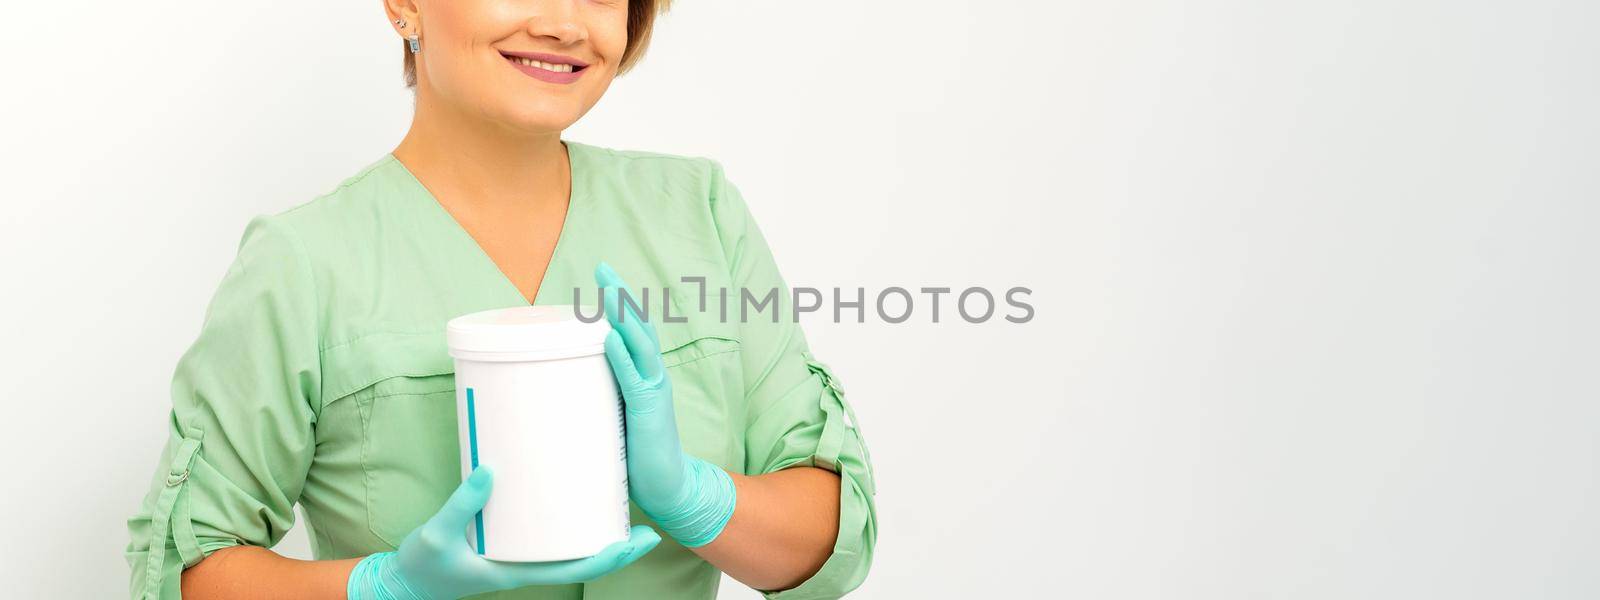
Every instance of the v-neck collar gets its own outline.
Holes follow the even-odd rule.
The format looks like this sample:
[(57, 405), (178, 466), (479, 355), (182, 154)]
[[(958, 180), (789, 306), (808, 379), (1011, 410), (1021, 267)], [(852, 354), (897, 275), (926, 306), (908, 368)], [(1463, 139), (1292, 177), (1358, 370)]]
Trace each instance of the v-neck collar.
[(556, 243), (547, 262), (534, 298), (531, 304), (507, 275), (472, 236), (420, 181), (392, 152), (386, 153), (385, 159), (393, 163), (404, 176), (404, 184), (414, 188), (423, 210), (442, 222), (449, 235), (468, 248), (495, 276), (500, 295), (508, 296), (503, 306), (542, 305), (553, 273), (557, 271), (556, 266), (573, 225), (575, 214), (587, 206), (587, 166), (582, 144), (562, 140), (568, 156), (570, 186), (568, 203)]

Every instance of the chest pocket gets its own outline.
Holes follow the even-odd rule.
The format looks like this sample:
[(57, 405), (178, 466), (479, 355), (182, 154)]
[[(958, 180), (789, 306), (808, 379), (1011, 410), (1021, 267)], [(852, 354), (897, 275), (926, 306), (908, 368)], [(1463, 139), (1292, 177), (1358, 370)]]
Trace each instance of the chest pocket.
[(453, 361), (446, 350), (443, 332), (423, 334), (382, 333), (365, 336), (341, 348), (337, 355), (325, 350), (324, 363), (330, 384), (343, 386), (334, 392), (348, 395), (339, 401), (354, 402), (361, 421), (361, 433), (358, 439), (362, 481), (350, 491), (363, 496), (370, 531), (390, 546), (398, 546), (405, 536), (435, 513), (461, 481)]
[(695, 320), (685, 323), (655, 322), (662, 349), (662, 359), (672, 383), (674, 412), (682, 446), (685, 452), (736, 472), (743, 472), (745, 407), (740, 344), (731, 331), (732, 327), (717, 322)]

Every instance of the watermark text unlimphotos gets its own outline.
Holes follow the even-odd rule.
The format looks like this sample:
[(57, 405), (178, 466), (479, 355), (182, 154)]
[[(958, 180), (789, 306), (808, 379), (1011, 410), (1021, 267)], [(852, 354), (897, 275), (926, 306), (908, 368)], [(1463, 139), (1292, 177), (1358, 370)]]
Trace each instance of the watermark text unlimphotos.
[[(954, 316), (968, 323), (984, 323), (996, 318), (1019, 324), (1031, 322), (1036, 309), (1027, 301), (1032, 289), (1018, 286), (1000, 291), (978, 286), (955, 289), (948, 287), (885, 287), (871, 295), (864, 287), (823, 289), (801, 286), (791, 288), (786, 298), (779, 288), (755, 290), (748, 288), (710, 288), (705, 277), (680, 277), (682, 283), (694, 285), (698, 307), (681, 307), (673, 304), (671, 288), (639, 288), (632, 293), (619, 289), (619, 301), (647, 321), (655, 320), (653, 313), (664, 323), (687, 322), (686, 311), (698, 309), (700, 313), (714, 312), (721, 322), (749, 323), (758, 320), (798, 322), (802, 313), (830, 314), (834, 323), (848, 322), (865, 323), (869, 316), (886, 323), (897, 324), (912, 321), (936, 323), (952, 321)], [(572, 299), (575, 316), (583, 322), (595, 322), (605, 317), (603, 303), (584, 305), (584, 288), (574, 287)]]

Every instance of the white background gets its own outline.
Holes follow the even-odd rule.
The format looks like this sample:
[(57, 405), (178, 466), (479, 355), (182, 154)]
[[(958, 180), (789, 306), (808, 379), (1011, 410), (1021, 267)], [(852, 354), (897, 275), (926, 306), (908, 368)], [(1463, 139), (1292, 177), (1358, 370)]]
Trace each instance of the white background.
[[(1599, 3), (1542, 1), (733, 2), (686, 1), (662, 22), (652, 55), (568, 135), (586, 143), (717, 157), (750, 201), (791, 284), (821, 287), (1030, 286), (1038, 315), (1030, 324), (942, 322), (807, 324), (813, 346), (841, 375), (877, 464), (881, 536), (862, 598), (1592, 598), (1600, 595), (1600, 386), (1596, 385), (1600, 175)], [(173, 365), (192, 338), (249, 217), (308, 201), (393, 147), (407, 127), (411, 97), (400, 85), (399, 46), (376, 2), (158, 2), (24, 2), (9, 8), (0, 40), (3, 195), (5, 439), (5, 594), (21, 597), (115, 597), (126, 593), (125, 528), (157, 464)], [(280, 550), (306, 555), (299, 529)], [(723, 597), (753, 596), (729, 581)]]

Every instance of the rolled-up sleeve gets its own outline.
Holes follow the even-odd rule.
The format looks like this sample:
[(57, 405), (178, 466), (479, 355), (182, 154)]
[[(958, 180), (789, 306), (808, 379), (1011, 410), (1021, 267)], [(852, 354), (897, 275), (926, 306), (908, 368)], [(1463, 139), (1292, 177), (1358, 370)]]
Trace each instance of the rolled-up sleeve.
[(741, 358), (746, 376), (747, 421), (745, 435), (747, 474), (756, 475), (798, 466), (812, 466), (836, 472), (840, 476), (839, 527), (832, 553), (820, 570), (796, 588), (763, 593), (767, 598), (789, 600), (840, 597), (859, 586), (870, 569), (876, 536), (875, 484), (866, 444), (856, 423), (854, 413), (834, 372), (811, 354), (800, 327), (792, 318), (792, 297), (777, 268), (773, 255), (736, 187), (727, 181), (720, 166), (712, 161), (710, 197), (720, 239), (735, 287), (729, 295), (747, 292), (758, 300), (776, 289), (777, 323), (772, 322), (770, 312), (752, 313), (741, 325)]
[(313, 429), (320, 400), (317, 303), (314, 281), (307, 257), (287, 226), (269, 215), (253, 219), (246, 228), (234, 259), (207, 308), (200, 334), (180, 359), (172, 381), (168, 438), (149, 490), (136, 514), (128, 520), (130, 539), (124, 556), (132, 569), (130, 591), (133, 598), (179, 598), (180, 573), (218, 549), (237, 545), (274, 546), (294, 524), (293, 507), (302, 489), (314, 449)]

